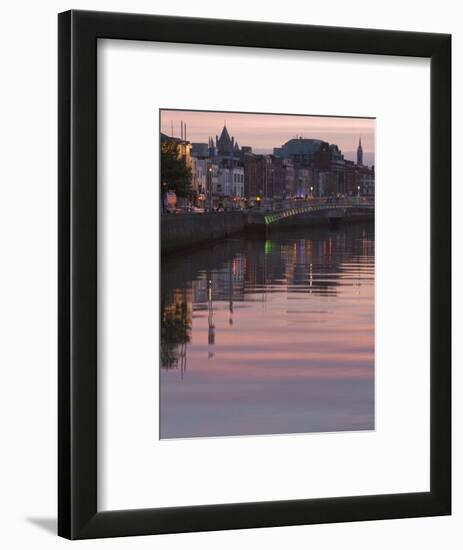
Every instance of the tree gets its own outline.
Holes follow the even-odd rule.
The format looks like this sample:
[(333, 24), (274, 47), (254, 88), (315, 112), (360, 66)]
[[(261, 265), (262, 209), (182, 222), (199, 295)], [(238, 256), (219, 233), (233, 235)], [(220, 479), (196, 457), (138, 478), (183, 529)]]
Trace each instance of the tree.
[(161, 366), (166, 369), (176, 368), (186, 361), (186, 347), (191, 339), (191, 313), (186, 302), (176, 303), (169, 303), (162, 298), (161, 303)]
[(162, 141), (161, 146), (161, 195), (166, 191), (170, 190), (175, 191), (176, 195), (182, 197), (188, 196), (191, 190), (191, 168), (186, 163), (185, 159), (179, 155), (178, 144), (173, 141)]

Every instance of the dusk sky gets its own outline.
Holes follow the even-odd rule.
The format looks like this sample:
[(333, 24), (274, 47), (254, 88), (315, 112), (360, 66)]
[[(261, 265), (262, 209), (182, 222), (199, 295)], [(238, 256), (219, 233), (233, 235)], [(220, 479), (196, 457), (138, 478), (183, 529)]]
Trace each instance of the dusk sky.
[(354, 118), (323, 116), (300, 116), (286, 115), (244, 114), (228, 112), (212, 112), (161, 110), (160, 121), (162, 132), (171, 135), (172, 123), (175, 136), (180, 136), (180, 125), (182, 120), (186, 123), (188, 140), (194, 142), (207, 142), (209, 136), (220, 135), (225, 122), (229, 132), (238, 142), (239, 146), (252, 146), (254, 151), (258, 153), (272, 153), (274, 147), (278, 147), (287, 141), (295, 137), (314, 138), (337, 144), (343, 153), (356, 151), (360, 136), (364, 152), (369, 158), (365, 160), (374, 162), (374, 142), (375, 120), (366, 118)]

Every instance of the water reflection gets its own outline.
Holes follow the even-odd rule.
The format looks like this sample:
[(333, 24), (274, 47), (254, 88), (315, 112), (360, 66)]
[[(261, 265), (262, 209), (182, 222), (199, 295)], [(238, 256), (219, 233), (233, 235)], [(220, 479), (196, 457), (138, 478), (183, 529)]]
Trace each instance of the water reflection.
[(346, 226), (338, 229), (293, 229), (289, 232), (273, 233), (268, 239), (234, 238), (163, 259), (161, 278), (161, 438), (373, 429), (374, 425), (374, 224)]

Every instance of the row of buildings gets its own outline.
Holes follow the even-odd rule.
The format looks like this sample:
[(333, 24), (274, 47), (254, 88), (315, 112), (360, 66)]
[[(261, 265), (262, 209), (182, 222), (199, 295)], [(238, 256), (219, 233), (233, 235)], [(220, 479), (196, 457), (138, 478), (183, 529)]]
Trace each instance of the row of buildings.
[(374, 196), (375, 188), (375, 180), (374, 167), (369, 167), (363, 164), (363, 151), (360, 138), (357, 151), (357, 163), (345, 159), (338, 146), (318, 139), (294, 138), (274, 150), (272, 154), (255, 154), (250, 146), (240, 147), (225, 125), (220, 135), (209, 139), (207, 143), (193, 143), (187, 140), (184, 134), (182, 125), (182, 134), (181, 138), (161, 134), (161, 141), (176, 141), (180, 155), (191, 169), (192, 176), (191, 187), (191, 202), (198, 206), (251, 206), (267, 200), (274, 201), (299, 198), (341, 196)]

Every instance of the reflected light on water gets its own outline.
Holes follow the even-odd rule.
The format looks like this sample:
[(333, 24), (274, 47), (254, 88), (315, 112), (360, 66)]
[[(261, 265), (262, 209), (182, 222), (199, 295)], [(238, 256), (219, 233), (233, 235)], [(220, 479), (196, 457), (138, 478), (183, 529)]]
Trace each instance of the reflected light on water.
[(347, 225), (339, 228), (293, 229), (289, 232), (275, 232), (264, 238), (230, 238), (193, 251), (163, 258), (161, 280), (160, 429), (162, 438), (299, 433), (374, 429), (374, 225)]

